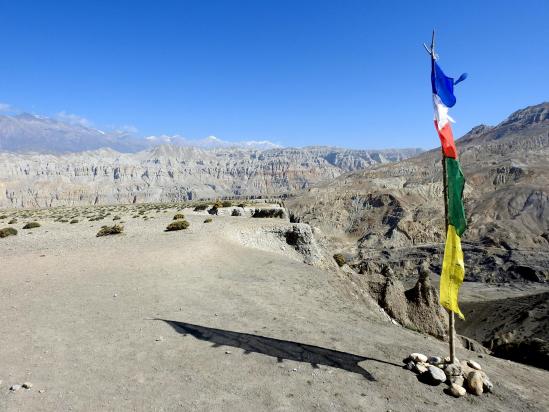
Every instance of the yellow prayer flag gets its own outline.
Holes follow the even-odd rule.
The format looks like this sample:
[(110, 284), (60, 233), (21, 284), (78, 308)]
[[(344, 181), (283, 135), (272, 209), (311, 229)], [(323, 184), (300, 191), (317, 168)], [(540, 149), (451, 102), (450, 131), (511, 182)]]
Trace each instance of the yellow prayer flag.
[(464, 320), (464, 316), (458, 306), (458, 295), (459, 289), (464, 279), (464, 261), (460, 238), (457, 234), (455, 228), (452, 224), (448, 226), (442, 271), (440, 282), (440, 302), (442, 306), (454, 312)]

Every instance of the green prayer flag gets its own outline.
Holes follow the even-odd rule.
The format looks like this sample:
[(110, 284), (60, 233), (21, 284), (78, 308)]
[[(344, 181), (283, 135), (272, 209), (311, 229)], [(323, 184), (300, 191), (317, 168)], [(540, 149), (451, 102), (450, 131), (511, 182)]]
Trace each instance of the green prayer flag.
[(448, 214), (449, 224), (454, 226), (458, 236), (461, 237), (467, 226), (463, 202), (463, 193), (465, 181), (458, 159), (449, 158), (445, 158), (446, 165), (448, 206)]

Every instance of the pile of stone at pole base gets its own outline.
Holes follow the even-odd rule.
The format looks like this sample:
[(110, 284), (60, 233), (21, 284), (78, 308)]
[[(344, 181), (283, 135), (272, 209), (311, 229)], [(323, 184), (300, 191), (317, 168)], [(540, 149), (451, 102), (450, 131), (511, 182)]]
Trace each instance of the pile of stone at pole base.
[(460, 397), (465, 396), (467, 392), (478, 396), (485, 392), (493, 392), (493, 385), (486, 374), (478, 363), (472, 360), (460, 361), (456, 358), (452, 364), (449, 357), (443, 358), (436, 356), (429, 357), (420, 353), (411, 353), (404, 361), (405, 365), (404, 368), (418, 374), (418, 380), (424, 383), (435, 386), (445, 382), (448, 386), (445, 390), (446, 393), (455, 397)]

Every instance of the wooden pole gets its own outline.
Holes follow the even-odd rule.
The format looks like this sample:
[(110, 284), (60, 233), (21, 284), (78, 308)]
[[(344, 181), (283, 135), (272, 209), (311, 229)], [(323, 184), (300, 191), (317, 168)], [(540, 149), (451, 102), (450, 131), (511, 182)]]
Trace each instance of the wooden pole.
[[(448, 227), (448, 188), (446, 168), (446, 163), (445, 159), (444, 152), (442, 152), (442, 161), (443, 183), (444, 206), (445, 208), (445, 233), (447, 233)], [(449, 318), (449, 343), (450, 359), (450, 363), (454, 363), (455, 361), (454, 330), (455, 332), (454, 323), (454, 311), (447, 310)]]
[[(442, 149), (442, 161), (443, 183), (444, 204), (445, 210), (445, 228), (444, 233), (446, 236), (448, 229), (448, 194), (447, 181), (446, 164), (444, 152)], [(449, 340), (450, 362), (453, 363), (455, 362), (455, 354), (454, 337), (455, 333), (454, 320), (454, 311), (447, 310), (449, 318)], [(433, 30), (432, 35), (432, 39), (430, 47), (424, 44), (425, 48), (430, 55), (431, 59), (432, 71), (434, 71), (434, 65), (437, 58), (435, 51), (435, 30)]]

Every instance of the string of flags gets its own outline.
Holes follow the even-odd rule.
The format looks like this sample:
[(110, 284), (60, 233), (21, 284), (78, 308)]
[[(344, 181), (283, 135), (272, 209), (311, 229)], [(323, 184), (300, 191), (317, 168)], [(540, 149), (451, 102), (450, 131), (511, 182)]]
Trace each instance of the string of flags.
[(465, 181), (458, 158), (452, 130), (450, 124), (453, 120), (448, 113), (449, 109), (455, 105), (456, 101), (454, 93), (454, 86), (465, 79), (467, 75), (463, 74), (456, 80), (450, 77), (446, 76), (436, 61), (436, 57), (433, 52), (431, 56), (431, 78), (434, 112), (434, 123), (441, 142), (446, 175), (444, 177), (446, 184), (447, 223), (448, 223), (442, 271), (440, 282), (440, 302), (443, 307), (455, 313), (463, 319), (464, 315), (459, 308), (458, 303), (459, 288), (463, 282), (465, 273), (463, 253), (461, 246), (461, 237), (467, 227), (463, 201), (463, 193)]

